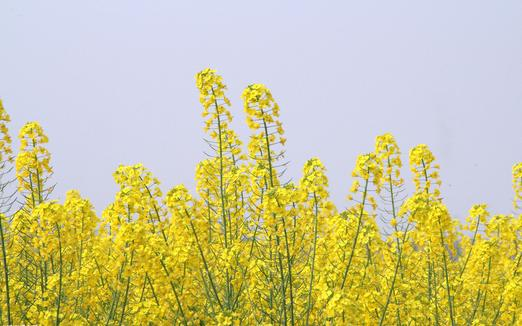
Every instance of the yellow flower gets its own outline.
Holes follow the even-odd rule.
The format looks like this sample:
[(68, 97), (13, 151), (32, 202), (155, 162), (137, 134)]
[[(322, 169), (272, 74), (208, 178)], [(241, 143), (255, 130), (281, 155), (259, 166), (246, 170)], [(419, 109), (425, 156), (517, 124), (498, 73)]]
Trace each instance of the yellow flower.
[[(374, 151), (357, 157), (352, 174), (353, 180), (348, 197), (351, 203), (339, 211), (329, 197), (329, 182), (324, 164), (316, 156), (305, 162), (299, 183), (285, 180), (284, 133), (279, 113), (280, 109), (268, 88), (261, 84), (250, 85), (243, 91), (242, 98), (251, 134), (246, 157), (241, 142), (231, 127), (232, 115), (224, 81), (213, 69), (205, 69), (196, 75), (209, 151), (195, 169), (195, 193), (183, 185), (174, 186), (164, 196), (159, 180), (142, 164), (120, 165), (113, 174), (117, 189), (112, 202), (98, 215), (90, 202), (74, 190), (67, 192), (63, 204), (50, 197), (51, 155), (46, 149), (47, 137), (38, 123), (29, 121), (20, 131), (20, 148), (16, 155), (15, 170), (20, 192), (15, 214), (0, 214), (0, 324), (82, 325), (93, 324), (271, 325), (275, 324), (334, 325), (390, 325), (394, 324), (445, 325), (513, 325), (522, 323), (522, 214), (518, 214), (522, 201), (522, 162), (512, 168), (515, 214), (489, 214), (486, 204), (472, 205), (465, 223), (451, 214), (440, 194), (440, 169), (432, 152), (423, 143), (410, 150), (409, 159), (415, 190), (408, 195), (402, 177), (402, 154), (394, 137), (389, 132), (376, 137)], [(12, 154), (7, 125), (10, 119), (0, 102), (0, 151), (3, 175), (8, 175)], [(2, 198), (9, 198), (7, 183), (2, 189)], [(9, 208), (11, 201), (1, 200), (0, 207)]]

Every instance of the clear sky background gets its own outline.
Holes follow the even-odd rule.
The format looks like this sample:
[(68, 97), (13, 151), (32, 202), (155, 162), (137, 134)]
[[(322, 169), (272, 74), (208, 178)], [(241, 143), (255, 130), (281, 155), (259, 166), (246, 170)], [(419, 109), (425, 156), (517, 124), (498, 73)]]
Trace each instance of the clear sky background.
[(164, 190), (181, 182), (194, 189), (193, 177), (196, 163), (204, 157), (203, 125), (194, 74), (206, 67), (217, 69), (229, 87), (228, 95), (233, 102), (234, 125), (245, 142), (249, 140), (240, 95), (246, 85), (258, 82), (268, 85), (281, 107), (281, 116), (287, 135), (288, 176), (298, 181), (303, 163), (312, 156), (319, 156), (328, 169), (332, 197), (341, 209), (349, 204), (344, 200), (352, 181), (350, 176), (357, 154), (373, 150), (375, 136), (385, 132), (393, 133), (402, 149), (405, 164), (409, 149), (419, 143), (427, 143), (440, 161), (443, 184), (442, 193), (455, 216), (462, 218), (473, 203), (487, 202), (495, 213), (511, 213), (511, 166), (522, 159), (522, 1), (257, 1), (70, 1), (37, 1), (1, 0), (0, 5), (0, 96), (12, 118), (11, 131), (16, 134), (25, 121), (39, 120), (49, 136), (57, 187), (53, 197), (63, 200), (66, 189), (77, 188), (101, 210), (112, 200), (117, 189), (111, 175), (119, 164), (144, 163), (162, 182)]

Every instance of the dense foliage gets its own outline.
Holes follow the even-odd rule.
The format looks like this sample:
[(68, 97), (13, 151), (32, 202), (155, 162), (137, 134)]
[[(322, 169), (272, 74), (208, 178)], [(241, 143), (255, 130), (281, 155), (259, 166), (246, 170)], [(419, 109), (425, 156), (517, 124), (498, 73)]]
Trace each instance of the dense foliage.
[[(1, 205), (0, 230), (2, 250), (0, 288), (2, 324), (235, 324), (368, 324), (452, 324), (493, 325), (519, 324), (522, 311), (522, 213), (522, 162), (513, 166), (514, 215), (490, 215), (485, 204), (473, 205), (464, 224), (451, 217), (440, 195), (439, 165), (426, 145), (418, 145), (409, 151), (409, 164), (413, 177), (415, 191), (406, 197), (402, 171), (401, 151), (391, 134), (377, 136), (373, 151), (359, 156), (352, 173), (354, 181), (349, 192), (347, 210), (340, 211), (330, 202), (325, 168), (319, 159), (313, 157), (304, 165), (302, 178), (296, 183), (286, 182), (283, 173), (285, 169), (283, 128), (279, 118), (279, 107), (268, 88), (260, 84), (250, 85), (243, 91), (242, 99), (251, 135), (246, 148), (231, 127), (230, 104), (222, 78), (209, 68), (196, 75), (210, 155), (198, 164), (196, 172), (197, 194), (192, 194), (182, 185), (175, 186), (164, 196), (155, 177), (142, 165), (120, 166), (113, 175), (119, 189), (112, 203), (98, 217), (89, 201), (73, 189), (62, 203), (52, 200), (51, 157), (45, 146), (48, 140), (38, 122), (27, 123), (19, 133), (20, 145), (18, 153), (13, 153), (7, 126), (9, 117), (0, 102)], [(18, 193), (8, 193), (10, 180), (18, 182)]]

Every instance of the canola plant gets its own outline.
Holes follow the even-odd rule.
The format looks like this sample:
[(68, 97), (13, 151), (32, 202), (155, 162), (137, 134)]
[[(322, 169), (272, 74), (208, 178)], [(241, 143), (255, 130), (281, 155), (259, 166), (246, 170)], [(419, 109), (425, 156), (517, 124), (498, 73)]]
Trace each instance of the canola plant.
[[(522, 323), (522, 162), (513, 166), (514, 207), (511, 215), (490, 215), (485, 204), (473, 205), (464, 224), (451, 216), (441, 197), (439, 171), (434, 155), (424, 143), (409, 151), (409, 166), (413, 175), (414, 191), (405, 196), (405, 182), (401, 176), (402, 158), (400, 148), (391, 134), (377, 136), (374, 149), (356, 159), (346, 210), (338, 210), (329, 198), (326, 168), (317, 157), (307, 161), (298, 182), (285, 182), (284, 131), (279, 116), (280, 109), (269, 89), (261, 84), (248, 85), (241, 98), (251, 134), (246, 147), (230, 127), (232, 116), (223, 79), (214, 70), (206, 69), (196, 75), (210, 156), (197, 165), (195, 177), (197, 189), (192, 195), (183, 184), (175, 186), (164, 195), (159, 187), (160, 183), (144, 165), (120, 166), (113, 175), (119, 189), (113, 201), (98, 217), (90, 203), (75, 190), (69, 191), (63, 204), (53, 200), (51, 153), (45, 148), (48, 139), (38, 122), (27, 123), (19, 132), (20, 148), (13, 154), (8, 128), (9, 117), (0, 101), (0, 208), (1, 271), (0, 284), (0, 319), (2, 324), (84, 325), (259, 325), (517, 325)], [(8, 192), (10, 181), (16, 182), (18, 192)]]

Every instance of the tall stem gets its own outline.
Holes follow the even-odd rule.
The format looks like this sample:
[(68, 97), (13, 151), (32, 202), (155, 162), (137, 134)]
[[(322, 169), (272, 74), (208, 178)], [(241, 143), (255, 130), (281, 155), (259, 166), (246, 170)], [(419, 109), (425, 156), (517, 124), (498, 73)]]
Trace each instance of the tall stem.
[(62, 294), (63, 276), (63, 266), (62, 249), (61, 236), (60, 232), (60, 228), (58, 224), (56, 224), (59, 246), (59, 284), (58, 299), (57, 303), (56, 320), (56, 325), (60, 325), (60, 311)]
[(312, 309), (312, 296), (314, 276), (315, 262), (317, 242), (318, 228), (318, 206), (316, 193), (314, 191), (314, 232), (312, 257), (310, 277), (307, 306), (306, 315), (306, 325), (309, 325), (309, 321), (310, 313)]
[(356, 232), (354, 240), (352, 246), (352, 248), (347, 265), (343, 274), (343, 278), (341, 286), (341, 289), (343, 289), (345, 285), (347, 278), (348, 273), (350, 269), (355, 252), (356, 247), (358, 240), (358, 239), (362, 225), (362, 217), (364, 213), (364, 208), (367, 195), (368, 189), (369, 178), (365, 178), (365, 183), (362, 202), (358, 218), (358, 223)]
[[(387, 309), (391, 300), (391, 297), (394, 291), (394, 288), (398, 272), (401, 262), (403, 250), (404, 249), (399, 246), (398, 247), (398, 255), (394, 273), (391, 286), (387, 297), (387, 300), (383, 309), (383, 311), (379, 324), (380, 326), (384, 323), (386, 315)], [(403, 236), (402, 243), (404, 244), (407, 232), (408, 232), (408, 226), (405, 231)]]
[(6, 246), (4, 236), (3, 225), (2, 223), (4, 216), (3, 214), (0, 214), (0, 234), (2, 249), (4, 273), (5, 277), (6, 297), (7, 313), (8, 321), (8, 325), (14, 324), (12, 322), (11, 315), (10, 298), (9, 275), (9, 270), (7, 261)]
[(439, 219), (439, 226), (441, 243), (443, 256), (443, 263), (445, 279), (446, 283), (446, 287), (448, 299), (448, 304), (450, 312), (450, 318), (452, 326), (455, 325), (454, 314), (451, 293), (448, 271), (446, 252), (443, 233), (440, 221), (440, 216)]

